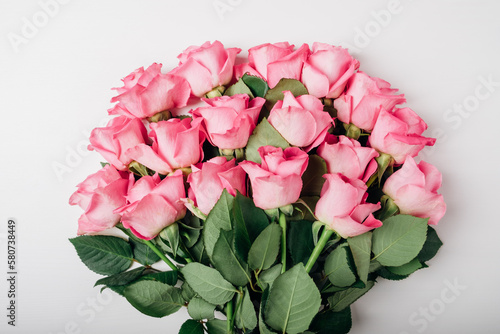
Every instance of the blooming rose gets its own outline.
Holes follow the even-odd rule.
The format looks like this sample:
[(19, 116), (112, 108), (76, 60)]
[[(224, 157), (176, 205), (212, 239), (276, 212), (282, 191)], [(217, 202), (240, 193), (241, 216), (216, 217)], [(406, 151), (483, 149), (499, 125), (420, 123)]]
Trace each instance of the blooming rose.
[(145, 70), (141, 67), (123, 79), (124, 86), (119, 88), (113, 88), (120, 94), (112, 99), (111, 102), (118, 102), (114, 107), (108, 110), (109, 114), (117, 114), (126, 116), (130, 118), (143, 118), (152, 116), (157, 113), (174, 108), (182, 107), (186, 106), (189, 96), (189, 85), (183, 78), (161, 73), (161, 64), (154, 63)]
[(78, 234), (96, 233), (114, 227), (120, 220), (120, 215), (112, 212), (126, 203), (125, 198), (129, 184), (129, 177), (133, 180), (132, 174), (117, 171), (114, 167), (108, 165), (95, 173), (90, 175), (82, 182), (77, 186), (78, 190), (72, 194), (69, 201), (70, 205), (78, 205), (86, 212), (79, 217), (78, 226)]
[(215, 87), (225, 85), (230, 82), (233, 74), (233, 68), (236, 55), (242, 50), (238, 48), (231, 48), (225, 49), (221, 42), (216, 41), (213, 43), (207, 42), (200, 46), (191, 46), (177, 57), (180, 61), (179, 66), (169, 73), (174, 75), (185, 78), (189, 83), (193, 95), (200, 97), (210, 91)]
[(249, 101), (248, 95), (244, 94), (238, 94), (233, 96), (225, 96), (209, 99), (203, 99), (208, 106), (198, 108), (192, 112), (193, 116), (193, 123), (201, 123), (211, 143), (216, 146), (222, 149), (233, 149), (242, 148), (247, 145), (248, 139), (255, 127), (262, 107), (265, 102), (265, 99), (258, 97)]
[(397, 164), (402, 164), (407, 156), (415, 157), (426, 145), (432, 146), (437, 139), (424, 137), (420, 135), (428, 128), (426, 124), (415, 112), (408, 108), (401, 109), (397, 109), (394, 113), (390, 113), (382, 109), (379, 115), (369, 139), (370, 146), (381, 152), (386, 153), (392, 156)]
[(379, 155), (375, 149), (367, 147), (362, 147), (360, 143), (357, 141), (344, 136), (340, 136), (337, 143), (334, 142), (335, 137), (333, 135), (329, 135), (326, 141), (319, 146), (317, 150), (317, 154), (324, 159), (327, 165), (327, 169), (329, 174), (339, 173), (350, 179), (359, 179), (366, 182), (377, 169), (377, 163), (374, 158)]
[(379, 78), (373, 78), (367, 75), (363, 72), (359, 71), (352, 76), (349, 80), (345, 92), (334, 101), (334, 106), (337, 110), (338, 114), (338, 119), (344, 123), (351, 123), (364, 130), (372, 130), (378, 116), (381, 107), (391, 112), (395, 105), (405, 102), (404, 94), (395, 95), (396, 89), (391, 89), (389, 83)]
[(127, 197), (128, 204), (116, 210), (116, 212), (122, 215), (122, 222), (124, 227), (128, 228), (138, 237), (145, 240), (149, 240), (155, 237), (165, 228), (185, 216), (186, 209), (180, 199), (185, 197), (185, 191), (182, 171), (179, 170), (161, 180), (158, 174), (151, 176), (145, 176), (139, 179), (131, 188), (128, 193)]
[(201, 211), (207, 216), (220, 197), (225, 188), (232, 196), (236, 196), (236, 190), (246, 196), (246, 173), (241, 167), (235, 165), (235, 159), (227, 161), (225, 157), (215, 157), (207, 161), (192, 167), (192, 171), (187, 180), (190, 186), (188, 192), (188, 196)]
[(407, 214), (423, 218), (429, 218), (428, 223), (435, 225), (445, 215), (446, 207), (442, 195), (438, 194), (437, 192), (441, 185), (442, 178), (440, 173), (437, 168), (430, 164), (422, 161), (417, 165), (412, 157), (408, 156), (405, 161), (401, 169), (392, 174), (386, 181), (382, 190), (386, 194), (393, 199), (394, 202), (399, 208), (400, 213)]
[(302, 181), (301, 177), (307, 167), (308, 159), (307, 153), (295, 147), (287, 148), (285, 150), (271, 146), (263, 146), (257, 149), (262, 160), (261, 165), (248, 161), (244, 161), (239, 164), (249, 176), (251, 182), (253, 194), (253, 199), (256, 206), (266, 210), (278, 208), (288, 205), (297, 201), (300, 195), (302, 187)]
[(110, 163), (119, 170), (127, 170), (128, 165), (132, 160), (124, 154), (128, 149), (144, 143), (148, 142), (147, 130), (141, 120), (137, 118), (131, 119), (124, 116), (119, 116), (109, 121), (106, 127), (96, 128), (91, 132), (89, 149), (97, 151)]
[(322, 43), (315, 42), (312, 49), (313, 53), (309, 57), (305, 63), (302, 72), (302, 81), (310, 94), (320, 98), (337, 98), (343, 91), (349, 79), (359, 67), (359, 62), (350, 55), (347, 50), (340, 47)]
[(287, 42), (271, 44), (267, 43), (249, 49), (249, 63), (241, 64), (235, 66), (235, 75), (238, 79), (246, 73), (260, 77), (267, 81), (270, 88), (273, 88), (283, 78), (287, 78), (300, 80), (304, 62), (307, 58), (310, 52), (308, 44), (304, 44), (298, 49), (293, 52), (293, 45), (289, 45)]
[(162, 121), (150, 124), (151, 130), (150, 135), (153, 140), (152, 146), (141, 144), (137, 145), (126, 152), (126, 156), (161, 174), (167, 174), (178, 168), (188, 167), (199, 162), (203, 157), (202, 144), (204, 140), (204, 136), (200, 132), (199, 125), (191, 126), (191, 118), (185, 118), (183, 119), (173, 118), (166, 121)]
[(332, 118), (327, 112), (323, 111), (323, 106), (320, 100), (311, 95), (303, 95), (295, 98), (291, 92), (285, 90), (283, 101), (278, 101), (274, 106), (270, 113), (268, 120), (271, 125), (292, 145), (300, 147), (304, 147), (307, 152), (321, 143), (324, 139), (328, 130), (332, 125)]
[(356, 236), (381, 226), (382, 222), (374, 218), (372, 213), (381, 208), (380, 203), (374, 204), (365, 202), (367, 195), (367, 187), (365, 183), (358, 179), (348, 179), (339, 174), (324, 174), (326, 181), (323, 186), (320, 198), (316, 205), (315, 214), (320, 221), (328, 226), (344, 238)]

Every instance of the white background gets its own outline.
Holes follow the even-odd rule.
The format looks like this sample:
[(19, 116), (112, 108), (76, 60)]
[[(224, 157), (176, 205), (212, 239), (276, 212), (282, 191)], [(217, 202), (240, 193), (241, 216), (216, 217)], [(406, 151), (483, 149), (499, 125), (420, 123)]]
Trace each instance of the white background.
[[(202, 0), (178, 1), (73, 0), (52, 9), (52, 16), (47, 16), (38, 1), (0, 0), (0, 269), (0, 333), (137, 333), (141, 332), (176, 333), (188, 314), (185, 310), (164, 319), (149, 318), (135, 310), (120, 296), (108, 293), (99, 298), (99, 289), (92, 286), (99, 277), (81, 263), (68, 239), (75, 236), (80, 209), (68, 206), (68, 199), (78, 183), (99, 168), (100, 155), (83, 151), (90, 131), (106, 119), (113, 87), (120, 86), (120, 79), (138, 67), (161, 61), (167, 71), (177, 65), (176, 56), (187, 47), (218, 39), (227, 47), (247, 48), (266, 42), (288, 41), (297, 45), (319, 41), (348, 47), (361, 63), (361, 70), (388, 81), (406, 95), (408, 103), (429, 125), (428, 136), (439, 136), (435, 149), (425, 151), (424, 158), (442, 171), (444, 183), (442, 190), (449, 210), (436, 229), (445, 245), (425, 269), (400, 282), (381, 280), (371, 291), (353, 306), (353, 334), (472, 333), (500, 333), (500, 291), (498, 280), (500, 274), (499, 176), (500, 151), (498, 147), (500, 87), (500, 2), (493, 0), (418, 1), (402, 0), (394, 7), (389, 0), (353, 1)], [(7, 327), (6, 240), (6, 227), (9, 217), (17, 221), (19, 271), (16, 328)], [(36, 32), (25, 28), (27, 22), (39, 24)], [(66, 166), (64, 174), (54, 172), (55, 165)], [(21, 44), (13, 45), (11, 38), (25, 38)]]

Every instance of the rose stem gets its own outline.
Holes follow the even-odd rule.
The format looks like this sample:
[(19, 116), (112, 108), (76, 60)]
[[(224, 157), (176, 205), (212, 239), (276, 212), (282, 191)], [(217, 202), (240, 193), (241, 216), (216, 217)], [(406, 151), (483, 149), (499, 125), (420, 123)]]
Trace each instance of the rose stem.
[(313, 251), (305, 267), (306, 272), (309, 273), (316, 261), (319, 256), (323, 250), (326, 244), (334, 232), (334, 231), (330, 229), (325, 226), (325, 227), (317, 244), (313, 250)]
[(281, 246), (281, 256), (282, 268), (281, 273), (284, 273), (286, 270), (286, 234), (287, 226), (286, 217), (284, 213), (280, 211), (279, 221), (279, 225), (280, 225), (282, 229)]
[(152, 242), (148, 240), (144, 240), (144, 243), (156, 253), (172, 270), (177, 271), (178, 269), (162, 252), (158, 250), (158, 249)]

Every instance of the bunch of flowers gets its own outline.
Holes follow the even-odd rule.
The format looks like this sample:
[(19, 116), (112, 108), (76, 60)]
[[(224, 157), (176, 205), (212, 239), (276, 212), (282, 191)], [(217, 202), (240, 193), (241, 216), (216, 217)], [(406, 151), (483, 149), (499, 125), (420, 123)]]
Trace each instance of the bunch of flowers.
[[(159, 63), (138, 69), (124, 78), (109, 114), (116, 115), (107, 126), (92, 130), (89, 148), (100, 153), (106, 161), (101, 169), (84, 180), (70, 199), (70, 204), (80, 206), (84, 211), (78, 222), (78, 237), (70, 239), (87, 268), (106, 276), (95, 283), (124, 296), (138, 311), (153, 317), (164, 317), (186, 306), (191, 318), (181, 326), (180, 333), (347, 333), (352, 325), (350, 305), (374, 286), (378, 277), (399, 281), (427, 264), (442, 244), (433, 228), (445, 213), (445, 204), (440, 194), (441, 174), (433, 165), (413, 160), (425, 146), (434, 144), (435, 139), (422, 136), (428, 125), (408, 107), (397, 107), (406, 101), (389, 83), (358, 70), (360, 63), (341, 47), (318, 43), (297, 48), (287, 43), (264, 44), (248, 49), (248, 62), (236, 63), (240, 49), (225, 47), (218, 41), (186, 49), (179, 57), (179, 66), (164, 74)], [(113, 228), (117, 233), (100, 233)]]

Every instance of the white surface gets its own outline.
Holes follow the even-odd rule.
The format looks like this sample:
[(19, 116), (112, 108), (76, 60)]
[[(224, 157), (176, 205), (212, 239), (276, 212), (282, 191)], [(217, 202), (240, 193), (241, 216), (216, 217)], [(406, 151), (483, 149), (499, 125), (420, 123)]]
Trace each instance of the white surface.
[[(361, 70), (388, 81), (406, 95), (408, 103), (429, 125), (428, 135), (441, 133), (434, 150), (426, 151), (425, 159), (442, 170), (444, 182), (442, 190), (449, 210), (436, 229), (445, 244), (429, 267), (400, 282), (381, 281), (353, 307), (353, 334), (476, 333), (500, 333), (499, 243), (498, 200), (500, 151), (498, 145), (500, 86), (500, 38), (499, 2), (495, 0), (417, 1), (401, 0), (396, 13), (385, 17), (384, 26), (376, 21), (374, 14), (390, 8), (391, 0), (351, 1), (302, 1), (199, 0), (195, 1), (67, 1), (44, 23), (39, 1), (0, 0), (0, 144), (0, 233), (5, 233), (8, 217), (17, 219), (19, 248), (18, 316), (16, 329), (6, 325), (6, 239), (0, 235), (0, 333), (137, 333), (141, 332), (176, 333), (187, 316), (185, 310), (162, 320), (141, 315), (120, 296), (106, 294), (99, 298), (99, 289), (91, 286), (99, 277), (82, 264), (67, 239), (75, 235), (80, 209), (68, 206), (68, 199), (78, 182), (99, 168), (100, 156), (96, 153), (74, 153), (84, 148), (88, 133), (106, 118), (113, 87), (120, 85), (120, 79), (138, 67), (161, 61), (167, 70), (176, 65), (176, 56), (186, 47), (218, 39), (227, 47), (247, 48), (266, 42), (288, 41), (297, 45), (319, 41), (348, 46), (361, 63)], [(25, 18), (32, 23), (34, 14), (43, 26), (15, 50), (8, 38), (10, 32), (21, 36)], [(70, 171), (58, 177), (53, 169), (54, 162), (66, 165)], [(465, 103), (472, 103), (462, 115), (447, 110)], [(479, 78), (492, 79), (496, 83), (489, 92)], [(447, 285), (454, 282), (465, 288), (454, 292)], [(226, 12), (217, 12), (214, 5), (226, 4)], [(360, 30), (368, 31), (369, 37), (360, 37)]]

